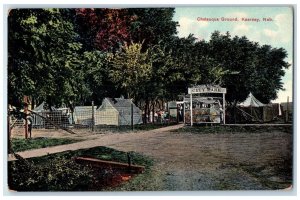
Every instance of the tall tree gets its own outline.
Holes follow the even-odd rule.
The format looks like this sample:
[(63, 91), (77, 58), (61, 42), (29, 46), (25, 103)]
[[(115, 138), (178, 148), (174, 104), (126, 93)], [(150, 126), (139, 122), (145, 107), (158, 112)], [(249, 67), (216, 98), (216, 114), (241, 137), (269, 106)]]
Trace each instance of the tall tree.
[(75, 101), (78, 94), (90, 93), (82, 88), (78, 83), (81, 76), (76, 76), (82, 65), (85, 59), (81, 56), (81, 43), (77, 42), (77, 35), (74, 30), (73, 24), (62, 16), (60, 9), (14, 9), (9, 12), (8, 23), (8, 79), (9, 103), (19, 106), (24, 95), (32, 96), (37, 102), (45, 101), (50, 105), (59, 105), (63, 102)]
[(134, 19), (130, 24), (130, 29), (131, 39), (135, 42), (140, 42), (144, 41), (143, 44), (143, 49), (147, 49), (152, 46), (158, 44), (165, 44), (169, 41), (171, 37), (176, 35), (177, 31), (178, 22), (173, 21), (173, 17), (175, 12), (175, 8), (133, 8), (128, 10), (129, 15)]
[(238, 102), (245, 100), (250, 91), (262, 102), (267, 103), (271, 100), (276, 98), (278, 90), (282, 88), (282, 83), (281, 78), (284, 74), (283, 69), (288, 68), (289, 64), (283, 60), (287, 57), (286, 51), (283, 48), (275, 49), (269, 46), (261, 46), (256, 42), (249, 41), (245, 36), (241, 37), (236, 36), (232, 38), (228, 31), (225, 35), (218, 32), (214, 32), (211, 36), (209, 43), (208, 56), (214, 59), (221, 67), (224, 72), (230, 72), (222, 77), (223, 86), (227, 88), (226, 98), (228, 102), (236, 104)]
[(80, 36), (81, 41), (84, 45), (87, 50), (96, 49), (98, 50), (114, 52), (120, 49), (124, 42), (130, 42), (131, 37), (129, 27), (134, 18), (129, 14), (127, 9), (111, 9), (101, 8), (89, 9), (84, 8), (80, 9), (76, 9), (76, 18), (75, 16), (76, 24), (76, 28)]
[(129, 45), (125, 44), (122, 51), (119, 52), (111, 57), (111, 67), (109, 73), (110, 73), (110, 77), (113, 81), (118, 87), (122, 88), (128, 98), (132, 98), (135, 99), (142, 90), (143, 92), (143, 87), (145, 82), (150, 79), (150, 75), (152, 70), (152, 66), (150, 62), (149, 63), (149, 58), (148, 51), (142, 52), (142, 43), (132, 43)]

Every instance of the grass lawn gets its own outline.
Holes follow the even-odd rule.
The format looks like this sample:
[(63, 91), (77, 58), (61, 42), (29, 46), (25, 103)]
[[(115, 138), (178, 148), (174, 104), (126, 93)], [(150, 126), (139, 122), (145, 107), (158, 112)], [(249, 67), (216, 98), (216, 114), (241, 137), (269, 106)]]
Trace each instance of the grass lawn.
[[(121, 162), (127, 163), (127, 153), (110, 148), (104, 147), (94, 147), (96, 148), (85, 149), (74, 151), (70, 151), (47, 155), (47, 156), (33, 158), (25, 160), (21, 160), (13, 161), (8, 163), (8, 176), (10, 189), (20, 191), (91, 191), (112, 190), (114, 189), (107, 185), (107, 180), (111, 180), (115, 173), (109, 170), (103, 170), (92, 168), (88, 166), (77, 164), (72, 158), (79, 156), (93, 157), (98, 159)], [(135, 175), (135, 177), (129, 180), (129, 182), (134, 181), (137, 177), (139, 180), (147, 177), (152, 175), (150, 169), (153, 164), (153, 160), (140, 154), (130, 152), (132, 160), (132, 164), (135, 164), (145, 166), (145, 171), (143, 174)], [(132, 185), (135, 189), (136, 184)], [(130, 187), (126, 187), (130, 190)]]
[(13, 138), (12, 141), (12, 147), (15, 152), (25, 151), (26, 150), (43, 148), (53, 146), (68, 144), (77, 142), (82, 141), (77, 139), (58, 138), (52, 138), (38, 137), (40, 138), (25, 139), (17, 138)]

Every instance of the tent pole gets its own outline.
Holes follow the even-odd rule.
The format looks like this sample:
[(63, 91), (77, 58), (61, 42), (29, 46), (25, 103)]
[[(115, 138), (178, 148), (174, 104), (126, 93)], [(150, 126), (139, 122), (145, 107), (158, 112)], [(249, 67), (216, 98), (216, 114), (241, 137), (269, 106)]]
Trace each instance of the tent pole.
[(190, 95), (190, 117), (191, 123), (190, 121), (191, 125), (192, 127), (193, 125), (193, 117), (192, 106), (193, 108), (192, 103), (192, 92)]
[(94, 130), (95, 119), (94, 106), (94, 101), (92, 101), (92, 133)]
[(225, 93), (223, 93), (223, 124), (225, 124), (225, 115), (226, 117), (225, 112)]
[(288, 107), (289, 101), (289, 97), (288, 95), (287, 100), (286, 113), (286, 122), (288, 122), (288, 116), (289, 112)]
[(185, 126), (185, 99), (184, 97), (183, 108), (183, 120)]

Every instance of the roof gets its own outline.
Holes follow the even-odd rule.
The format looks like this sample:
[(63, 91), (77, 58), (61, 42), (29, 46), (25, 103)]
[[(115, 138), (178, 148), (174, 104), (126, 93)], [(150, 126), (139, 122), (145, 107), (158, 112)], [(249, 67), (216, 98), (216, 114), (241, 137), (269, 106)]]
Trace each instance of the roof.
[[(74, 108), (74, 112), (78, 112), (82, 113), (83, 112), (88, 112), (86, 113), (91, 112), (92, 112), (92, 106), (77, 106)], [(94, 110), (96, 110), (96, 106), (94, 106)]]
[[(45, 102), (43, 102), (38, 106), (36, 107), (32, 110), (37, 112), (40, 111), (50, 111), (44, 108), (46, 107)], [(57, 108), (53, 106), (51, 106), (51, 110), (54, 111), (62, 110), (69, 109), (65, 107), (59, 108)]]
[(134, 112), (138, 112), (142, 111), (130, 100), (132, 99), (116, 98), (105, 98), (104, 100), (106, 99), (118, 112), (122, 111), (125, 108), (131, 108), (131, 104), (133, 104), (133, 108)]
[(239, 104), (239, 106), (247, 107), (251, 106), (254, 107), (261, 107), (266, 105), (262, 103), (259, 100), (255, 98), (251, 92), (250, 93), (245, 101)]

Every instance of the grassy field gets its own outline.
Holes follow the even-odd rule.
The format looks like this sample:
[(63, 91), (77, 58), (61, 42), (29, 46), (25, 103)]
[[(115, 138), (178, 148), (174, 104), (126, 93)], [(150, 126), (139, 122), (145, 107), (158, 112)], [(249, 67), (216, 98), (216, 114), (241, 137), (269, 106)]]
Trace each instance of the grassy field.
[(13, 138), (11, 142), (12, 146), (12, 149), (16, 152), (24, 151), (26, 150), (43, 148), (53, 146), (68, 144), (78, 142), (82, 140), (76, 139), (58, 138), (50, 138), (40, 137), (38, 138), (25, 139), (17, 138)]

